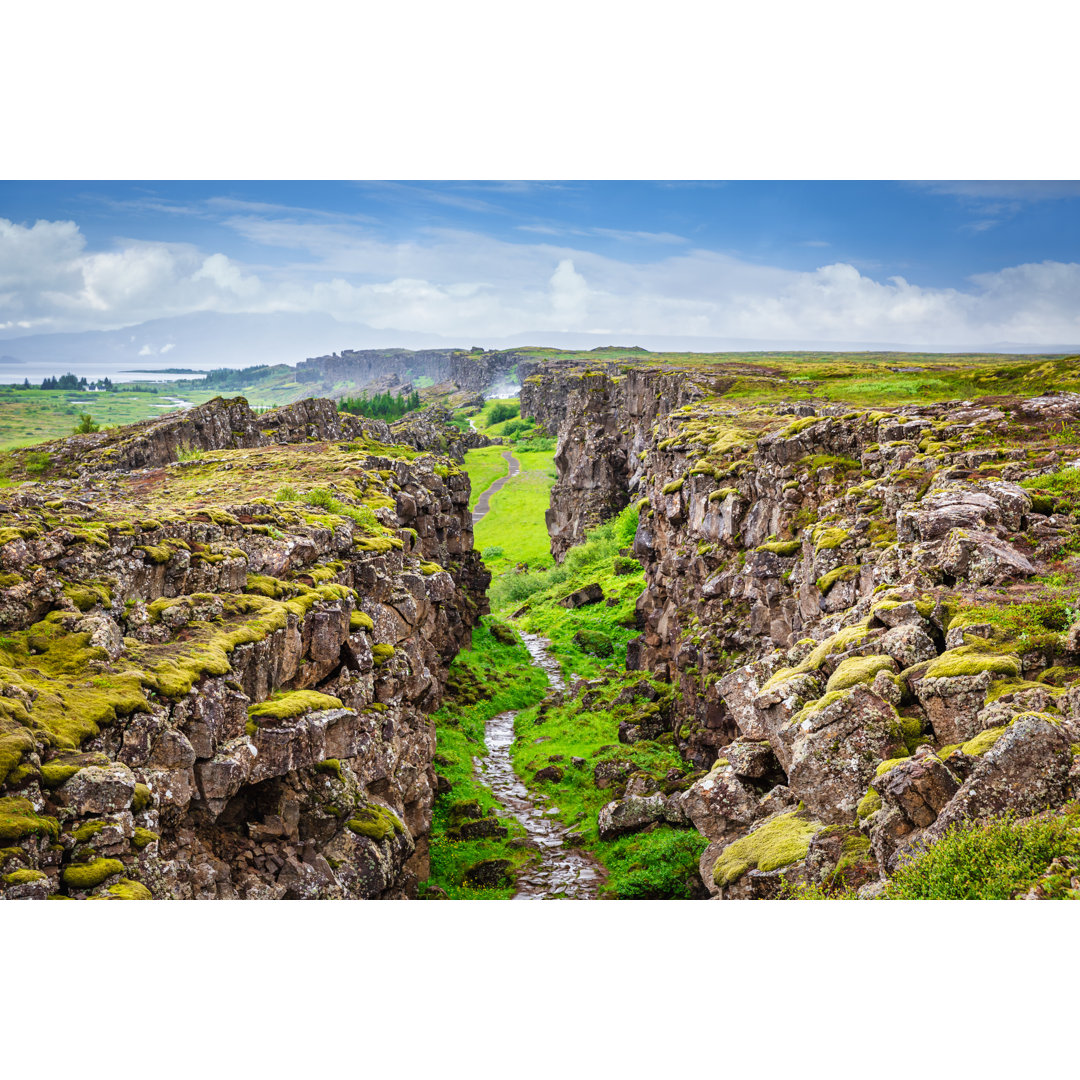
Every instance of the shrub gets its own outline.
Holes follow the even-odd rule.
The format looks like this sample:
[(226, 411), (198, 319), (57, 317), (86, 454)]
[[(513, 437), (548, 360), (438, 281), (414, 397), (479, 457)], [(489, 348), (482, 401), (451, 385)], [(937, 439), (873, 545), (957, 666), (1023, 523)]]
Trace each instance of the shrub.
[(964, 822), (953, 825), (935, 845), (902, 863), (882, 895), (889, 899), (1009, 899), (1032, 886), (1056, 858), (1080, 856), (1080, 820), (1073, 816), (1020, 822), (1011, 813), (980, 822)]
[(80, 422), (73, 430), (73, 434), (79, 434), (94, 433), (100, 431), (100, 426), (95, 422), (90, 414), (80, 414)]
[(275, 495), (275, 501), (280, 502), (285, 502), (298, 501), (300, 496), (296, 489), (290, 485), (282, 485), (277, 491)]
[(519, 413), (519, 406), (502, 403), (496, 403), (489, 408), (488, 415), (488, 424), (493, 425), (518, 417)]

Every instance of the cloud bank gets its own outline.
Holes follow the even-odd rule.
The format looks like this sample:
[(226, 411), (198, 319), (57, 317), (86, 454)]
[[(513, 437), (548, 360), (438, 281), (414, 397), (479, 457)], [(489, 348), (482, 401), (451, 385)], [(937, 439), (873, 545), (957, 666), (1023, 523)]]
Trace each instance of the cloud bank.
[(323, 221), (255, 212), (243, 206), (223, 223), (241, 240), (275, 255), (262, 263), (243, 263), (220, 251), (205, 252), (192, 244), (118, 240), (107, 250), (92, 250), (74, 221), (41, 221), (25, 226), (0, 218), (0, 336), (122, 327), (161, 317), (208, 311), (226, 313), (319, 313), (377, 328), (430, 332), (463, 339), (556, 331), (603, 334), (628, 344), (637, 334), (796, 341), (895, 342), (938, 347), (1008, 342), (1047, 345), (1080, 342), (1080, 263), (1047, 261), (1007, 267), (970, 278), (964, 289), (925, 287), (896, 276), (879, 281), (847, 263), (833, 261), (808, 272), (765, 266), (658, 234), (655, 258), (624, 261), (574, 246), (573, 236), (511, 242), (475, 232), (430, 228), (405, 241), (388, 241), (359, 221)]

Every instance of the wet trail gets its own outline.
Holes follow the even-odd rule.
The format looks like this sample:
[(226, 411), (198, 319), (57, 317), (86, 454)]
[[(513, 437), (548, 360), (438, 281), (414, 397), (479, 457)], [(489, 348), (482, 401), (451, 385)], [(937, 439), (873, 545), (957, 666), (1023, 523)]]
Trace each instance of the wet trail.
[[(489, 754), (485, 759), (475, 759), (480, 779), (487, 784), (501, 804), (519, 820), (540, 852), (540, 861), (522, 869), (518, 882), (518, 891), (513, 899), (595, 899), (604, 873), (597, 862), (583, 852), (563, 846), (565, 838), (571, 830), (555, 818), (555, 808), (548, 805), (545, 795), (530, 793), (513, 771), (510, 749), (514, 739), (514, 721), (518, 712), (510, 711), (494, 717), (486, 724), (485, 741)], [(547, 652), (545, 639), (522, 632), (522, 637), (534, 663), (544, 670), (553, 689), (562, 690), (566, 687), (558, 665)]]

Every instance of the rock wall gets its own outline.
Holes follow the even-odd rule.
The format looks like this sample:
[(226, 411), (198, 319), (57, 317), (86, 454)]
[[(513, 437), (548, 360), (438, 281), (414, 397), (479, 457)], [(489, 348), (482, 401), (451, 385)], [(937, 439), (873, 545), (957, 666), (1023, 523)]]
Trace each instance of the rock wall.
[(296, 365), (296, 381), (329, 387), (346, 383), (355, 387), (371, 386), (392, 374), (402, 382), (420, 377), (431, 377), (436, 383), (453, 382), (461, 390), (481, 392), (496, 383), (520, 361), (520, 355), (512, 352), (468, 351), (457, 349), (422, 350), (345, 350), (338, 354), (306, 359)]
[[(486, 609), (487, 574), (473, 549), (468, 477), (453, 460), (398, 446), (371, 451), (367, 440), (329, 441), (354, 427), (327, 402), (307, 402), (254, 419), (241, 402), (215, 402), (191, 416), (122, 432), (73, 455), (58, 446), (51, 476), (4, 492), (0, 510), (0, 889), (5, 897), (384, 898), (407, 897), (426, 874), (427, 833), (435, 791), (433, 710), (439, 703), (448, 665)], [(204, 451), (175, 461), (177, 447)]]
[(555, 462), (558, 477), (546, 518), (553, 556), (560, 562), (568, 548), (582, 541), (586, 529), (624, 508), (643, 478), (642, 455), (651, 441), (652, 425), (662, 416), (707, 394), (716, 382), (707, 376), (670, 373), (662, 369), (621, 368), (613, 363), (559, 361), (526, 368), (521, 393), (521, 416), (534, 418), (550, 433), (558, 436)]
[[(1070, 750), (1080, 735), (1080, 639), (1060, 588), (1076, 579), (1078, 533), (1065, 468), (1080, 452), (1066, 437), (1080, 421), (1080, 396), (1069, 394), (874, 410), (827, 404), (739, 406), (654, 370), (621, 374), (551, 370), (525, 386), (522, 409), (559, 428), (558, 480), (549, 514), (553, 550), (563, 554), (588, 525), (635, 499), (641, 511), (633, 552), (645, 569), (647, 586), (637, 605), (642, 634), (629, 648), (628, 667), (645, 670), (677, 687), (672, 729), (683, 754), (709, 774), (666, 804), (666, 818), (690, 823), (709, 839), (701, 876), (714, 895), (727, 898), (776, 896), (784, 878), (818, 888), (859, 887), (874, 896), (905, 854), (935, 841), (951, 822), (1009, 809), (1028, 815), (1080, 794), (1080, 771)], [(608, 807), (607, 816), (634, 816), (628, 807)]]

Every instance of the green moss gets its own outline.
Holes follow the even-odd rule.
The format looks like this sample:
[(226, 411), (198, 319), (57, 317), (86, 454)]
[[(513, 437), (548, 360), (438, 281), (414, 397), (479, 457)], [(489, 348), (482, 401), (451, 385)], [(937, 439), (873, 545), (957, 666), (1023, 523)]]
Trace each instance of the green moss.
[(347, 823), (349, 830), (358, 835), (380, 842), (405, 832), (404, 826), (398, 817), (388, 808), (374, 804), (357, 812)]
[(54, 840), (58, 839), (60, 834), (59, 824), (55, 818), (38, 815), (29, 800), (23, 798), (9, 797), (0, 799), (0, 841), (17, 841), (29, 836), (49, 837)]
[(359, 610), (354, 610), (350, 616), (350, 632), (358, 632), (362, 630), (371, 631), (374, 629), (374, 623), (370, 616)]
[(708, 497), (708, 502), (716, 502), (721, 501), (729, 497), (739, 495), (738, 489), (731, 487), (725, 487), (711, 492)]
[(340, 760), (338, 759), (327, 759), (316, 764), (315, 769), (317, 773), (333, 775), (340, 781), (344, 779), (342, 774)]
[(148, 888), (144, 884), (127, 879), (121, 879), (120, 881), (110, 886), (107, 891), (112, 895), (124, 900), (152, 900), (153, 896)]
[(135, 827), (132, 842), (136, 849), (141, 850), (156, 841), (160, 840), (160, 836), (156, 833), (148, 829), (141, 827)]
[(857, 820), (862, 820), (870, 816), (882, 807), (882, 801), (880, 795), (871, 787), (860, 801), (857, 806), (856, 812)]
[(935, 659), (930, 661), (924, 671), (924, 677), (937, 678), (976, 675), (985, 671), (993, 675), (1002, 675), (1013, 678), (1020, 677), (1021, 665), (1017, 657), (1006, 654), (986, 653), (982, 645), (966, 645), (945, 652)]
[(858, 645), (864, 640), (869, 632), (868, 628), (869, 616), (856, 625), (842, 629), (816, 645), (797, 667), (779, 669), (762, 687), (762, 692), (772, 689), (798, 675), (816, 671), (828, 656), (836, 652), (841, 652)]
[(896, 669), (892, 658), (883, 654), (858, 657), (850, 657), (842, 661), (829, 679), (826, 688), (827, 692), (845, 690), (860, 684), (867, 684), (872, 682), (878, 672), (884, 670), (892, 672)]
[(844, 565), (831, 570), (817, 579), (816, 583), (817, 587), (823, 594), (827, 593), (832, 586), (839, 581), (850, 581), (858, 576), (861, 567), (855, 565)]
[(375, 644), (372, 649), (374, 666), (380, 667), (394, 657), (396, 651), (394, 646), (389, 644)]
[(732, 884), (750, 870), (755, 868), (764, 871), (779, 869), (805, 858), (811, 839), (820, 828), (818, 824), (807, 820), (796, 811), (776, 817), (748, 835), (727, 846), (714, 864), (713, 879), (716, 885), (722, 887)]
[(79, 771), (82, 766), (49, 763), (41, 766), (41, 780), (44, 786), (49, 789), (56, 789)]
[(432, 562), (422, 562), (420, 564), (421, 573), (425, 576), (429, 576), (441, 572), (443, 568), (439, 564)]
[(997, 742), (1007, 729), (1005, 726), (1001, 726), (984, 730), (961, 746), (962, 752), (970, 756), (979, 756), (985, 753)]
[(775, 541), (764, 543), (755, 549), (759, 552), (770, 552), (782, 556), (791, 556), (797, 554), (801, 549), (801, 541), (797, 540), (789, 540), (785, 541)]
[(38, 870), (23, 868), (7, 874), (3, 876), (4, 883), (8, 885), (18, 885), (46, 879), (47, 875), (43, 872)]
[(268, 719), (283, 721), (311, 712), (343, 707), (340, 698), (310, 690), (296, 690), (275, 695), (265, 701), (249, 706), (248, 717), (255, 720)]
[(77, 828), (72, 835), (75, 840), (80, 843), (85, 843), (89, 841), (106, 827), (106, 822), (102, 820), (95, 820), (86, 822)]
[(888, 759), (880, 763), (875, 770), (875, 779), (883, 776), (898, 766), (911, 760), (910, 756), (900, 758)]
[(796, 727), (817, 713), (847, 696), (847, 690), (834, 690), (807, 704), (789, 720), (789, 726)]
[(145, 783), (136, 783), (133, 797), (132, 808), (133, 812), (139, 812), (143, 810), (151, 803), (152, 795), (150, 788)]
[(821, 420), (821, 417), (813, 416), (809, 416), (795, 420), (779, 432), (779, 437), (785, 439), (800, 433)]
[(812, 530), (811, 537), (815, 551), (837, 549), (846, 540), (851, 536), (846, 530), (838, 527), (823, 527), (819, 525)]
[(666, 496), (680, 492), (685, 482), (685, 478), (679, 478), (679, 479), (671, 482), (664, 486), (661, 493)]
[(92, 889), (103, 883), (107, 878), (124, 872), (124, 865), (119, 860), (110, 858), (97, 858), (88, 863), (72, 865), (67, 867), (62, 871), (61, 878), (64, 885), (70, 888), (80, 890), (87, 890)]

